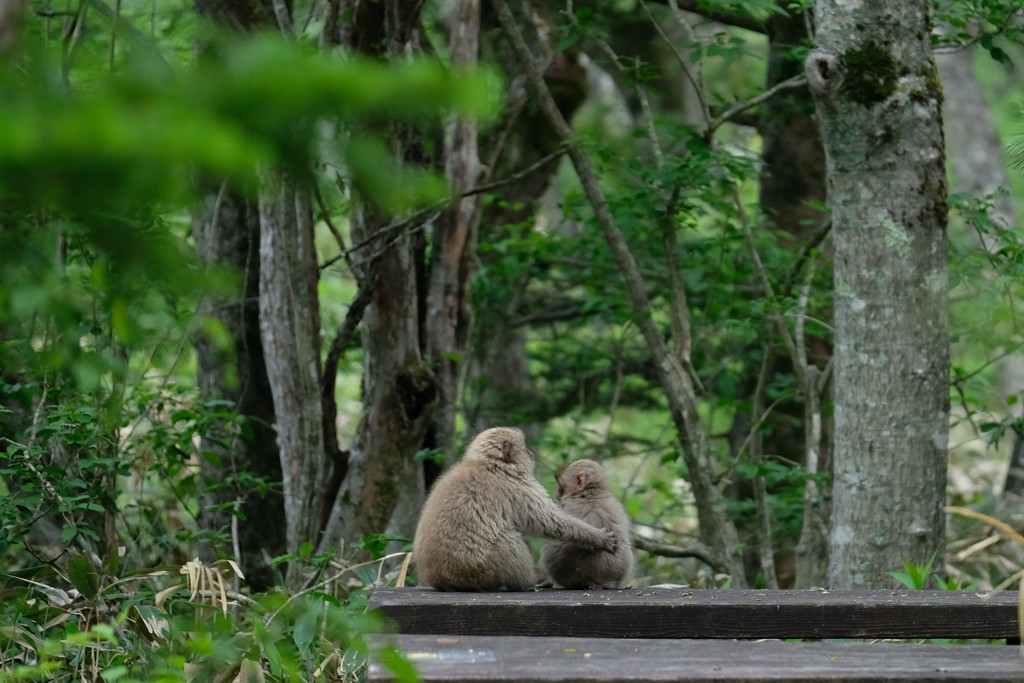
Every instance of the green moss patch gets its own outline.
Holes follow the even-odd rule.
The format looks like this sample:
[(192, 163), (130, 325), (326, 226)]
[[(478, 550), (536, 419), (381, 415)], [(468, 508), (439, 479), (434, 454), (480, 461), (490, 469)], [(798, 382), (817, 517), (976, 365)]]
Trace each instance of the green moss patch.
[(870, 106), (883, 101), (895, 92), (897, 85), (897, 65), (890, 52), (877, 42), (869, 41), (862, 45), (852, 49), (843, 54), (840, 60), (845, 76), (842, 88), (844, 95), (856, 102), (865, 106)]

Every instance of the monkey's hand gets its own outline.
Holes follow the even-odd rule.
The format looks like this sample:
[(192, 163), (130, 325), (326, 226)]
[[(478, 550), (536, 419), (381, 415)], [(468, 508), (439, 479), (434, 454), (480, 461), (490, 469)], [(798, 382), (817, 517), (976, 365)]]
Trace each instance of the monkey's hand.
[(605, 542), (601, 549), (613, 554), (617, 551), (618, 543), (618, 538), (614, 532), (605, 528), (600, 529), (606, 537)]

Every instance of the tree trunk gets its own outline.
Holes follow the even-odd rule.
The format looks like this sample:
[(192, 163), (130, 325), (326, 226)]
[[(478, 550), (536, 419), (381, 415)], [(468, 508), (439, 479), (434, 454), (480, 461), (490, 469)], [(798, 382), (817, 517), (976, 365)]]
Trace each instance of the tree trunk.
[(29, 4), (24, 0), (0, 0), (0, 58), (6, 58), (15, 54), (16, 49), (20, 41), (25, 12)]
[[(768, 99), (762, 106), (759, 130), (763, 138), (763, 158), (766, 172), (760, 177), (759, 204), (777, 231), (794, 252), (811, 239), (825, 215), (814, 205), (826, 200), (825, 156), (818, 124), (814, 114), (814, 102), (808, 89), (801, 87)], [(801, 73), (802, 64), (792, 57), (793, 50), (808, 38), (803, 13), (773, 15), (767, 24), (769, 40), (769, 57), (766, 90)], [(769, 445), (770, 452), (798, 452), (801, 448), (775, 450)]]
[[(317, 541), (327, 468), (322, 417), (319, 312), (317, 289), (317, 266), (309, 191), (295, 187), (294, 179), (265, 172), (261, 180), (259, 210), (261, 229), (260, 254), (260, 327), (276, 414), (277, 440), (280, 452), (288, 552), (296, 552), (302, 544)], [(299, 565), (291, 564), (286, 581), (289, 587), (295, 588), (300, 580)]]
[[(413, 456), (419, 451), (437, 401), (437, 388), (433, 374), (421, 356), (417, 287), (417, 253), (414, 236), (407, 229), (395, 237), (383, 216), (366, 207), (353, 223), (353, 241), (366, 244), (359, 253), (380, 254), (371, 265), (373, 284), (370, 301), (362, 321), (364, 357), (363, 392), (363, 413), (351, 449), (347, 473), (334, 505), (323, 540), (323, 550), (345, 546), (362, 535), (383, 532), (388, 529), (411, 536), (424, 492), (423, 467)], [(392, 516), (401, 500), (409, 503), (392, 525)]]
[[(457, 399), (460, 371), (464, 363), (469, 324), (469, 282), (476, 242), (474, 216), (480, 195), (457, 198), (453, 208), (445, 213), (438, 223), (431, 262), (431, 277), (428, 295), (428, 314), (426, 318), (427, 351), (436, 371), (440, 398), (434, 421), (431, 441), (449, 457), (453, 456)], [(468, 192), (477, 184), (481, 170), (476, 120), (460, 117), (455, 120), (445, 147), (446, 175), (456, 196)], [(452, 12), (450, 43), (452, 64), (472, 68), (477, 64), (480, 38), (480, 0), (458, 0)]]
[[(243, 474), (258, 476), (274, 486), (282, 480), (281, 463), (274, 432), (275, 413), (260, 336), (259, 301), (259, 254), (260, 232), (258, 207), (224, 182), (206, 182), (203, 203), (194, 211), (192, 224), (197, 250), (208, 264), (232, 268), (242, 279), (236, 297), (228, 301), (203, 300), (199, 313), (215, 318), (231, 336), (233, 349), (226, 353), (207, 337), (197, 336), (197, 382), (204, 400), (224, 400), (234, 405), (237, 413), (249, 418), (250, 438), (234, 438), (226, 448), (222, 438), (205, 439), (201, 448), (217, 457), (217, 462), (205, 457), (201, 463), (206, 481), (231, 484), (223, 488), (209, 484), (202, 516), (203, 527), (215, 530), (232, 529), (235, 559), (241, 564), (248, 585), (255, 590), (267, 590), (275, 584), (275, 575), (263, 557), (283, 554), (286, 549), (283, 497), (273, 486), (264, 494), (236, 477)], [(222, 27), (246, 33), (263, 26), (265, 17), (259, 5), (231, 0), (196, 0), (196, 14)], [(225, 511), (209, 512), (219, 506), (239, 500), (240, 519)], [(216, 59), (200, 45), (200, 58)]]
[[(421, 226), (401, 224), (383, 211), (362, 201), (352, 217), (353, 242), (360, 246), (354, 258), (362, 262), (370, 298), (361, 324), (364, 356), (362, 414), (350, 452), (347, 472), (330, 512), (320, 547), (324, 551), (346, 547), (363, 535), (388, 531), (412, 537), (425, 489), (423, 466), (414, 456), (421, 450), (439, 398), (436, 377), (422, 357), (423, 299), (426, 285), (423, 270), (425, 243)], [(350, 21), (345, 22), (338, 39), (367, 56), (396, 59), (418, 51), (418, 22), (422, 3), (409, 0), (386, 0), (382, 2), (353, 1)], [(396, 157), (407, 163), (428, 165), (421, 135), (407, 124), (394, 124), (388, 132)]]
[(805, 70), (818, 103), (827, 156), (835, 242), (835, 376), (834, 489), (829, 576), (832, 588), (877, 587), (894, 583), (887, 573), (900, 569), (907, 560), (921, 565), (943, 552), (949, 404), (949, 355), (947, 301), (946, 195), (940, 85), (929, 42), (930, 17), (928, 0), (867, 0), (857, 4), (820, 0), (816, 4), (816, 48), (808, 57)]
[(259, 330), (259, 227), (256, 207), (222, 183), (210, 189), (193, 218), (193, 229), (197, 250), (208, 264), (232, 268), (241, 278), (236, 296), (228, 300), (203, 299), (199, 314), (214, 318), (224, 327), (233, 342), (231, 349), (223, 350), (211, 339), (203, 335), (197, 336), (197, 382), (204, 401), (220, 400), (230, 402), (238, 414), (247, 417), (250, 434), (248, 438), (233, 438), (226, 428), (212, 439), (204, 439), (202, 451), (217, 456), (216, 461), (203, 457), (202, 466), (205, 481), (224, 484), (208, 487), (201, 525), (210, 530), (229, 530), (233, 521), (230, 511), (209, 512), (216, 507), (239, 500), (242, 518), (237, 521), (237, 555), (249, 586), (258, 591), (269, 589), (274, 583), (273, 572), (263, 559), (265, 551), (271, 557), (285, 552), (285, 526), (283, 522), (283, 501), (279, 492), (271, 490), (264, 495), (238, 477), (244, 474), (256, 475), (273, 484), (281, 481), (281, 465), (273, 430), (274, 410)]

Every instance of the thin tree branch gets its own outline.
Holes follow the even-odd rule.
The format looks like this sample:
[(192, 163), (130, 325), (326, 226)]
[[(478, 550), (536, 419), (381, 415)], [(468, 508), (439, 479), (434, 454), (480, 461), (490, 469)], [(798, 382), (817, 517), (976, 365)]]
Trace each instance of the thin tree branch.
[(344, 238), (338, 229), (334, 224), (331, 217), (319, 188), (314, 183), (313, 188), (314, 196), (321, 211), (321, 215), (325, 223), (339, 246), (340, 254), (345, 261), (357, 284), (361, 289), (364, 285), (364, 276), (361, 268), (351, 260), (351, 252), (346, 247)]
[(716, 571), (725, 573), (729, 573), (729, 568), (719, 555), (710, 547), (696, 540), (691, 540), (685, 543), (677, 544), (664, 543), (651, 540), (634, 533), (631, 538), (633, 547), (658, 556), (672, 558), (695, 558), (703, 562)]
[[(758, 542), (759, 557), (765, 584), (769, 588), (778, 588), (778, 581), (774, 557), (774, 545), (766, 482), (763, 475), (757, 474), (752, 481), (759, 535)], [(767, 390), (774, 364), (775, 355), (773, 346), (769, 344), (766, 348), (753, 398), (751, 411), (758, 419), (759, 424), (764, 420), (760, 417), (764, 414)], [(750, 433), (750, 462), (755, 465), (763, 462), (763, 436), (759, 426)]]
[[(174, 77), (174, 72), (154, 38), (140, 31), (133, 22), (113, 9), (103, 0), (87, 0), (87, 4), (90, 6), (104, 18), (115, 23), (120, 33), (126, 37), (150, 59), (152, 64), (158, 66), (161, 72), (160, 77)], [(63, 13), (54, 12), (51, 16), (58, 16)], [(49, 16), (44, 13), (40, 16)]]
[(805, 242), (800, 251), (792, 269), (781, 287), (781, 297), (786, 298), (790, 295), (804, 266), (811, 256), (813, 251), (819, 247), (832, 229), (832, 221), (830, 216), (823, 220), (809, 240)]
[(710, 122), (704, 136), (709, 137), (722, 125), (737, 115), (770, 99), (783, 90), (798, 88), (807, 85), (807, 79), (802, 73), (778, 83), (771, 88), (750, 99), (731, 107)]
[(972, 378), (977, 375), (983, 372), (989, 367), (1000, 360), (1015, 353), (1024, 347), (1024, 341), (1012, 345), (1001, 353), (981, 364), (978, 368), (971, 372), (956, 378), (950, 383), (954, 385)]
[[(698, 99), (705, 121), (710, 120), (709, 107), (702, 81), (702, 72), (694, 72), (694, 68), (690, 61), (683, 56), (676, 47), (675, 43), (665, 32), (658, 21), (652, 15), (645, 1), (641, 0), (641, 5), (655, 29), (666, 45), (674, 54), (682, 69), (684, 74), (693, 87)], [(695, 45), (697, 41), (694, 32), (682, 14), (676, 0), (668, 0), (673, 10), (677, 22), (684, 33), (684, 43), (688, 45)]]
[(337, 469), (331, 476), (339, 482), (344, 476), (347, 460), (338, 443), (336, 421), (337, 416), (336, 383), (337, 370), (345, 351), (349, 346), (371, 298), (372, 282), (370, 286), (366, 286), (359, 289), (335, 335), (331, 342), (324, 364), (321, 394), (321, 401), (323, 408), (323, 425), (325, 436), (325, 448), (329, 460)]
[(565, 154), (565, 149), (559, 149), (546, 155), (529, 166), (502, 179), (474, 187), (462, 193), (460, 197), (464, 198), (480, 194), (517, 181), (525, 177), (538, 170), (547, 164)]
[(676, 11), (680, 10), (696, 14), (717, 23), (741, 28), (763, 34), (767, 32), (764, 24), (752, 16), (712, 10), (708, 7), (711, 3), (702, 3), (698, 0), (649, 0), (658, 4), (671, 4)]
[(681, 188), (678, 184), (674, 189), (662, 218), (663, 243), (666, 255), (666, 263), (670, 285), (670, 316), (676, 357), (684, 369), (688, 372), (699, 391), (704, 393), (704, 387), (692, 363), (692, 338), (691, 317), (685, 287), (682, 280), (677, 259), (677, 240), (674, 222), (676, 207)]
[[(738, 211), (743, 234), (764, 296), (770, 298), (774, 298), (775, 294), (766, 269), (762, 261), (754, 239), (752, 227), (737, 185), (732, 182), (731, 187), (734, 202)], [(799, 363), (799, 354), (793, 338), (790, 334), (783, 318), (778, 312), (772, 312), (771, 316), (794, 364), (798, 378), (803, 384), (803, 367)]]
[[(633, 72), (634, 87), (641, 109), (643, 126), (647, 132), (652, 145), (655, 165), (660, 169), (664, 166), (663, 154), (654, 124), (653, 114), (648, 95), (641, 84), (637, 69), (627, 67), (622, 61), (611, 45), (597, 37), (590, 37), (624, 75)], [(564, 14), (575, 28), (580, 28), (579, 22), (571, 3)], [(646, 5), (643, 5), (646, 12)], [(652, 18), (652, 23), (656, 23)]]

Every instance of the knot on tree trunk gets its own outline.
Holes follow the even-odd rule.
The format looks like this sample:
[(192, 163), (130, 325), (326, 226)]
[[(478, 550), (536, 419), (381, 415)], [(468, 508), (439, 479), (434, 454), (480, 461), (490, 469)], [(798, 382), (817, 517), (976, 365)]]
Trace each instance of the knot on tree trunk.
[(805, 73), (811, 91), (816, 95), (824, 95), (835, 91), (841, 84), (843, 80), (843, 74), (836, 55), (820, 49), (814, 49), (808, 55), (805, 62)]
[(415, 423), (420, 420), (429, 418), (432, 414), (439, 398), (439, 389), (437, 379), (432, 370), (427, 365), (419, 364), (412, 367), (408, 367), (397, 373), (395, 380), (395, 388), (397, 396), (402, 405), (405, 418), (411, 423)]

